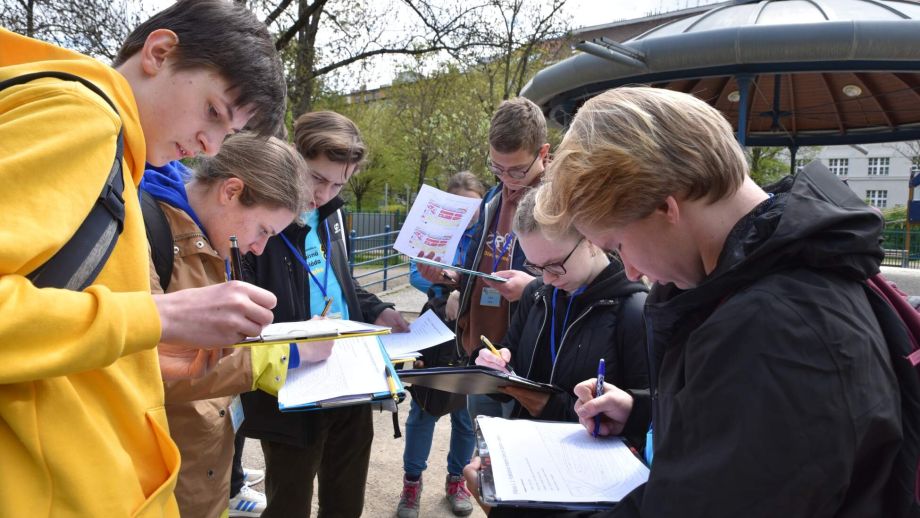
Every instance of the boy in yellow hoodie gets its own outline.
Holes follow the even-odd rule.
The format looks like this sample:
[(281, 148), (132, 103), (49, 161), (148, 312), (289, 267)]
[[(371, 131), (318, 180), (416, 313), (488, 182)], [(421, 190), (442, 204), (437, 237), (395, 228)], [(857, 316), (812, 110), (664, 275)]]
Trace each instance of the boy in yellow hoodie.
[[(145, 162), (155, 165), (197, 154), (216, 155), (225, 136), (246, 127), (264, 135), (273, 134), (283, 119), (285, 90), (281, 64), (266, 28), (246, 9), (222, 0), (181, 0), (137, 28), (127, 39), (112, 69), (97, 60), (0, 29), (0, 81), (36, 72), (61, 71), (89, 80), (109, 98), (116, 109), (82, 83), (46, 77), (0, 90), (0, 315), (0, 499), (8, 516), (179, 516), (173, 493), (179, 465), (178, 452), (167, 431), (160, 363), (154, 348), (160, 341), (173, 346), (161, 350), (164, 379), (200, 372), (227, 345), (254, 334), (272, 320), (273, 294), (239, 281), (156, 296), (150, 295), (148, 250), (137, 193)], [(82, 291), (37, 287), (26, 276), (49, 259), (75, 233), (100, 194), (115, 155), (118, 130), (123, 130), (124, 224), (116, 244), (93, 284)], [(186, 346), (205, 350), (186, 354)]]

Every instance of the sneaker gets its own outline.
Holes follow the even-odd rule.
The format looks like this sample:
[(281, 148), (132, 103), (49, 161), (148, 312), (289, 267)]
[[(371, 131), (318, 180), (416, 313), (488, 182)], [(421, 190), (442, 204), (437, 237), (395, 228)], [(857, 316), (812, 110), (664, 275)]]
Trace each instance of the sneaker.
[(404, 486), (402, 491), (397, 509), (397, 518), (415, 518), (419, 517), (420, 499), (422, 488), (422, 481), (421, 477), (418, 481), (410, 481), (403, 477)]
[(247, 486), (251, 486), (259, 483), (264, 480), (265, 476), (265, 471), (256, 469), (251, 469), (243, 467), (243, 484)]
[(266, 507), (267, 503), (265, 495), (257, 491), (246, 485), (244, 485), (236, 496), (230, 499), (229, 504), (229, 517), (259, 517)]
[(452, 475), (448, 474), (445, 485), (446, 497), (450, 505), (453, 514), (457, 516), (466, 516), (472, 513), (473, 509), (473, 505), (471, 499), (471, 494), (465, 486), (465, 481), (463, 475)]

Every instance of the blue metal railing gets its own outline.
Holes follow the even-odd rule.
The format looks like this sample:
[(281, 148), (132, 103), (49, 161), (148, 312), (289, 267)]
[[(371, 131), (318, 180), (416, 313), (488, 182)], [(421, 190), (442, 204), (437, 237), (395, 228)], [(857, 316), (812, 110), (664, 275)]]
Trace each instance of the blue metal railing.
[[(385, 225), (383, 233), (373, 234), (359, 237), (354, 229), (349, 232), (348, 256), (351, 272), (353, 276), (355, 268), (375, 263), (383, 263), (380, 268), (365, 272), (360, 275), (354, 277), (359, 283), (364, 288), (378, 284), (382, 284), (382, 289), (386, 291), (388, 283), (396, 279), (409, 276), (408, 269), (404, 272), (393, 275), (390, 270), (404, 266), (408, 266), (409, 262), (405, 256), (395, 251), (392, 247), (399, 230), (391, 230), (391, 225)], [(381, 274), (383, 279), (365, 283), (359, 279)]]

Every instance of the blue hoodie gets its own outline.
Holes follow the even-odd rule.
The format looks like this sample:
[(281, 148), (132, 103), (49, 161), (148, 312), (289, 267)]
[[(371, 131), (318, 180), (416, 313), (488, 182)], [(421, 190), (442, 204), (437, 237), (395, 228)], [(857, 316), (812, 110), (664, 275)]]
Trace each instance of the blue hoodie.
[(165, 202), (170, 205), (187, 213), (207, 236), (206, 229), (189, 203), (185, 185), (192, 175), (192, 171), (179, 161), (172, 161), (158, 168), (147, 163), (143, 178), (140, 184), (140, 190), (147, 192), (156, 200)]

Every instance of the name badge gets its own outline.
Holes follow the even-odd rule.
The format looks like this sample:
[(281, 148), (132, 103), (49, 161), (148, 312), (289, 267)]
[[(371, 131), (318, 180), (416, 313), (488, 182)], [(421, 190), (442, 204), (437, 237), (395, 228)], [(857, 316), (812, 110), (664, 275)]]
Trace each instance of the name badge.
[(234, 432), (235, 433), (237, 432), (245, 418), (240, 396), (238, 395), (232, 399), (229, 407), (230, 415)]
[(484, 287), (481, 294), (480, 305), (484, 306), (495, 307), (499, 307), (501, 304), (501, 296), (498, 290), (488, 287)]

